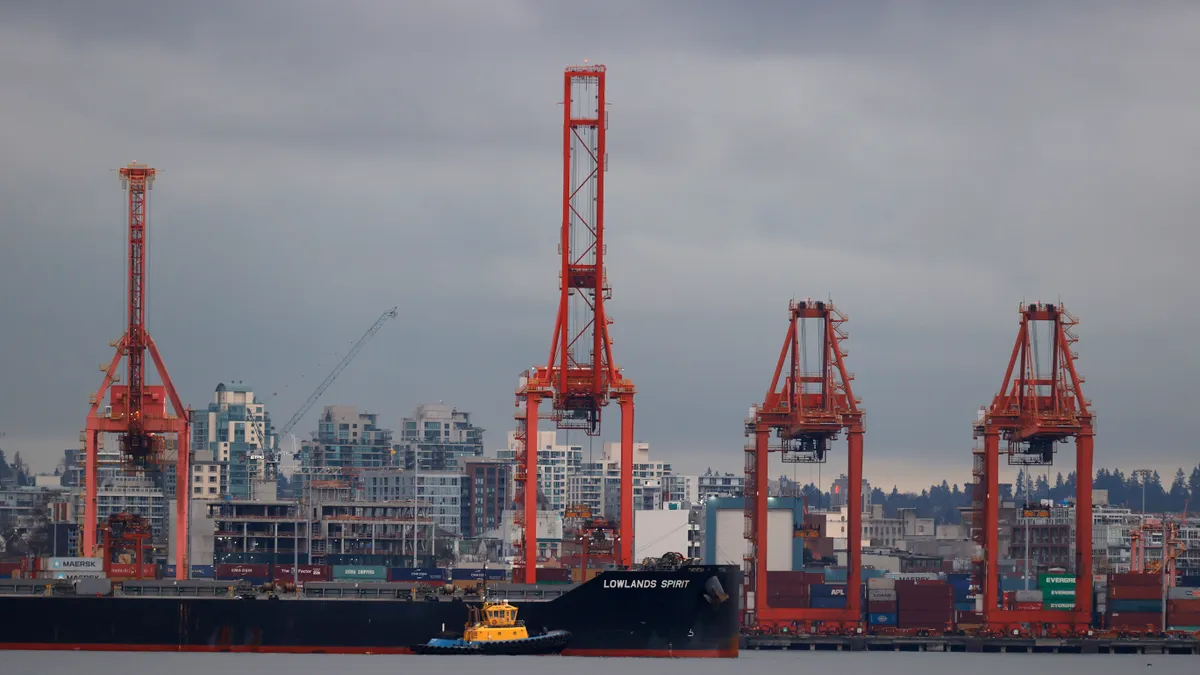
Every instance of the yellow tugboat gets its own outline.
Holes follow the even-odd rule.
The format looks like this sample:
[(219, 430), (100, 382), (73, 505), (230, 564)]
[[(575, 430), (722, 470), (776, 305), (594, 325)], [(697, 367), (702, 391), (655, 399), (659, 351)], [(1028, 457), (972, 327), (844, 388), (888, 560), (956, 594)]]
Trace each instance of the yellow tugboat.
[(550, 631), (540, 635), (530, 636), (524, 622), (517, 619), (517, 608), (505, 601), (490, 601), (485, 599), (481, 607), (469, 607), (469, 618), (462, 637), (457, 639), (435, 638), (424, 644), (412, 646), (413, 652), (419, 654), (477, 654), (500, 655), (536, 655), (561, 653), (570, 637), (570, 633), (562, 630)]

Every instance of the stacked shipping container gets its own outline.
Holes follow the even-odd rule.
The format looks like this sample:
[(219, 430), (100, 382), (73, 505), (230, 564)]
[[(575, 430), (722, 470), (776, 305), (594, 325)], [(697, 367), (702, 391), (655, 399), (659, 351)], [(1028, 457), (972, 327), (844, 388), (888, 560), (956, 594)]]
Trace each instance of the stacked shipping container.
[(1174, 630), (1193, 632), (1200, 632), (1200, 587), (1177, 587), (1169, 590), (1167, 605), (1167, 617), (1169, 629)]
[(941, 630), (954, 621), (954, 600), (952, 587), (943, 581), (897, 581), (895, 585), (897, 600), (898, 617), (897, 626), (902, 629), (930, 629)]
[(1162, 594), (1163, 577), (1159, 575), (1140, 573), (1111, 574), (1108, 579), (1106, 624), (1110, 628), (1121, 630), (1156, 630), (1161, 628)]
[(869, 626), (897, 626), (898, 618), (897, 593), (895, 589), (895, 580), (888, 578), (879, 577), (867, 579), (867, 622)]

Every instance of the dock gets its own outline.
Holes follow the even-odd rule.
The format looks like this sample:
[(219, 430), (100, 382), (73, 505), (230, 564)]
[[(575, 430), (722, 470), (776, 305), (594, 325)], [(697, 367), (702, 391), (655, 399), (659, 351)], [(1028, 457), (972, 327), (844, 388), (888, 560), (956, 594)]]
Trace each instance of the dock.
[(1151, 638), (1128, 639), (986, 638), (970, 636), (936, 636), (922, 637), (900, 636), (830, 636), (798, 634), (794, 635), (741, 636), (740, 650), (841, 651), (894, 651), (917, 652), (996, 653), (1105, 654), (1167, 654), (1200, 655), (1200, 640)]

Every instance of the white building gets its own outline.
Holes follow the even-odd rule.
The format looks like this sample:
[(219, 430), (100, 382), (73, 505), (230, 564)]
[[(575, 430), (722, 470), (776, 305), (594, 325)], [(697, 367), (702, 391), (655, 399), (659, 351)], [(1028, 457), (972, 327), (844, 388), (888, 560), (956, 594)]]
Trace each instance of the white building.
[(694, 505), (700, 503), (698, 476), (692, 475), (668, 474), (662, 477), (663, 502), (678, 502), (689, 505)]
[(745, 493), (745, 476), (731, 473), (721, 473), (709, 471), (697, 477), (698, 485), (698, 499), (703, 502), (713, 498), (734, 497), (743, 497)]
[(701, 558), (703, 554), (700, 547), (699, 524), (690, 522), (690, 514), (687, 508), (676, 503), (670, 505), (678, 507), (673, 509), (645, 510), (635, 512), (634, 561), (640, 561), (648, 557), (659, 557), (672, 552), (679, 553), (686, 557)]
[[(537, 560), (543, 562), (550, 559), (561, 557), (563, 535), (563, 514), (557, 511), (546, 510), (537, 512)], [(514, 510), (505, 510), (502, 517), (503, 527), (500, 534), (504, 547), (504, 556), (514, 556), (516, 551), (515, 543), (524, 532), (514, 524)]]
[[(539, 491), (546, 499), (546, 506), (552, 510), (562, 512), (570, 502), (568, 495), (568, 478), (577, 473), (583, 461), (583, 447), (576, 445), (561, 445), (557, 443), (557, 431), (538, 431), (537, 437), (538, 487)], [(510, 431), (508, 435), (508, 445), (507, 449), (497, 451), (497, 457), (504, 460), (516, 461), (517, 443), (514, 432)]]
[(472, 425), (469, 413), (439, 402), (417, 406), (412, 415), (403, 419), (398, 450), (403, 454), (404, 468), (411, 469), (418, 465), (420, 470), (461, 471), (465, 460), (483, 456), (483, 429)]
[(369, 502), (383, 502), (411, 500), (428, 503), (430, 515), (440, 529), (461, 534), (462, 496), (464, 475), (456, 472), (434, 471), (406, 471), (385, 469), (363, 471), (360, 475), (360, 487), (362, 500)]
[[(261, 401), (257, 400), (251, 388), (241, 382), (219, 383), (207, 410), (193, 410), (191, 418), (191, 444), (193, 453), (209, 452), (218, 469), (220, 493), (238, 499), (256, 498), (256, 490), (264, 481), (273, 482), (272, 472), (276, 467), (267, 467), (267, 453), (275, 449), (276, 441), (270, 417)], [(192, 497), (210, 498), (207, 488), (211, 486), (206, 483), (204, 493), (198, 494), (193, 490)]]
[[(595, 514), (603, 514), (606, 518), (617, 519), (619, 515), (621, 454), (620, 442), (609, 442), (604, 444), (604, 458), (600, 461), (582, 463), (578, 473), (570, 477), (568, 483), (568, 503), (586, 506)], [(671, 464), (663, 462), (650, 461), (648, 442), (636, 442), (633, 449), (634, 458), (633, 471), (633, 496), (635, 510), (660, 508), (664, 500), (664, 481), (671, 473)]]

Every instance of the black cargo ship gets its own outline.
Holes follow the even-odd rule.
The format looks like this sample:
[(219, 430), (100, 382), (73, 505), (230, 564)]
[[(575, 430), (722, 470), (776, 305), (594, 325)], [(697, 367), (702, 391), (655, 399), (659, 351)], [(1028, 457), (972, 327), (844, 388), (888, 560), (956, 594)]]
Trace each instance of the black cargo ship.
[[(306, 584), (303, 595), (229, 591), (230, 582), (198, 581), (125, 582), (115, 596), (77, 595), (68, 582), (0, 581), (0, 649), (321, 653), (410, 653), (410, 646), (462, 629), (475, 598), (418, 597), (413, 585), (378, 582)], [(501, 597), (516, 605), (531, 633), (564, 629), (572, 635), (563, 655), (721, 658), (738, 656), (740, 571), (736, 566), (692, 565), (669, 570), (606, 570), (586, 583), (570, 586), (497, 584), (488, 588), (489, 597)]]

